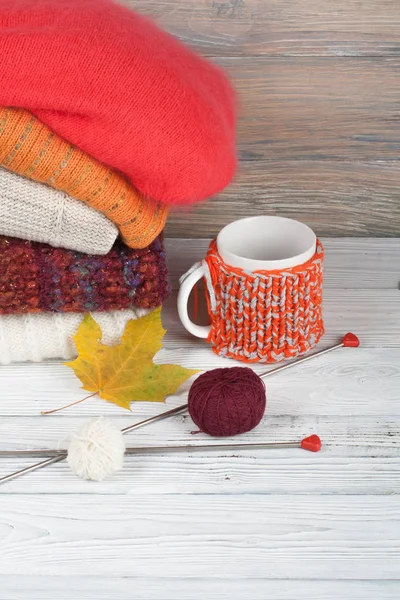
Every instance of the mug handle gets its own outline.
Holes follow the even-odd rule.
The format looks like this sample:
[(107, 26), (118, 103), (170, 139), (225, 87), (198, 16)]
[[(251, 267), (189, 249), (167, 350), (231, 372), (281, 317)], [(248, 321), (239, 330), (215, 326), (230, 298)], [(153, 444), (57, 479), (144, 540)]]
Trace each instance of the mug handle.
[(208, 338), (211, 329), (211, 325), (203, 326), (197, 325), (190, 320), (188, 313), (188, 301), (191, 292), (196, 283), (206, 275), (204, 267), (200, 264), (193, 272), (189, 272), (188, 276), (181, 283), (177, 298), (177, 305), (179, 317), (183, 325), (187, 331), (196, 337), (205, 339)]

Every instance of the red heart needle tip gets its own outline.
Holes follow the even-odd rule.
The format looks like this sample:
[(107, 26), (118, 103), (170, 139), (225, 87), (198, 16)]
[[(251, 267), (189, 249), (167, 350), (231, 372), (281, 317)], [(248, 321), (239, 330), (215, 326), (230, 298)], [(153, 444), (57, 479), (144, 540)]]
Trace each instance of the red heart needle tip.
[(355, 348), (360, 346), (360, 342), (358, 337), (354, 334), (349, 332), (345, 335), (343, 339), (343, 343), (344, 347), (351, 347)]
[(312, 452), (316, 452), (320, 451), (321, 447), (321, 441), (318, 435), (315, 434), (303, 439), (301, 442), (301, 447), (304, 449)]

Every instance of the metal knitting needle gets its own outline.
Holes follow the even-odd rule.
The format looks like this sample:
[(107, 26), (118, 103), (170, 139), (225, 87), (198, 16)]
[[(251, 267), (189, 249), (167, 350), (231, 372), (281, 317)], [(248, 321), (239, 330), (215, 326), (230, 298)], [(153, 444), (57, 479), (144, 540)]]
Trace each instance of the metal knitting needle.
[[(343, 338), (341, 343), (304, 357), (295, 361), (275, 368), (261, 375), (261, 379), (264, 379), (279, 372), (298, 365), (342, 347), (358, 347), (360, 343), (356, 335), (352, 333), (347, 333)], [(63, 451), (62, 455), (58, 455), (14, 473), (5, 476), (0, 478), (0, 484), (11, 480), (30, 472), (33, 472), (40, 469), (55, 463), (61, 461), (67, 457), (67, 453)], [(188, 404), (184, 404), (174, 409), (161, 413), (150, 418), (122, 429), (124, 434), (139, 428), (184, 412), (188, 409)]]
[[(125, 455), (144, 454), (151, 454), (183, 452), (188, 452), (201, 450), (206, 451), (210, 450), (213, 451), (250, 450), (276, 448), (302, 448), (309, 451), (318, 452), (321, 448), (321, 439), (315, 434), (305, 438), (299, 442), (276, 442), (217, 444), (184, 445), (172, 446), (127, 447), (125, 451)], [(66, 454), (64, 450), (19, 450), (15, 451), (0, 451), (0, 457), (38, 456), (50, 456), (62, 460)]]
[[(67, 456), (67, 451), (61, 451), (61, 452), (47, 460), (35, 464), (8, 475), (0, 477), (0, 484), (10, 481), (31, 472), (38, 470), (55, 463), (64, 460)], [(169, 417), (184, 412), (187, 408), (188, 404), (185, 404), (142, 421), (127, 427), (121, 430), (124, 434), (128, 432)], [(52, 452), (44, 454), (47, 456)]]
[[(260, 375), (260, 379), (264, 379), (282, 371), (328, 353), (334, 350), (344, 347), (359, 347), (359, 341), (356, 335), (348, 332), (344, 337), (341, 343), (299, 359), (284, 365), (282, 365)], [(171, 410), (167, 411), (143, 421), (124, 428), (121, 432), (127, 433), (143, 426), (159, 421), (163, 420), (169, 417), (186, 411), (188, 407), (188, 403)]]
[[(7, 482), (29, 473), (40, 469), (50, 465), (64, 460), (67, 455), (66, 453), (62, 453), (39, 463), (35, 463), (35, 464), (0, 478), (0, 484)], [(44, 455), (48, 456), (48, 452)]]
[(149, 418), (145, 420), (132, 425), (126, 427), (121, 430), (124, 434), (137, 429), (144, 426), (157, 422), (186, 411), (188, 407), (188, 404), (186, 404), (177, 407), (177, 408), (166, 411), (155, 416)]
[(341, 343), (330, 347), (326, 349), (322, 350), (306, 356), (295, 361), (282, 365), (260, 375), (260, 378), (263, 379), (277, 373), (306, 362), (343, 347), (358, 347), (360, 344), (358, 337), (354, 334), (349, 332), (343, 338)]

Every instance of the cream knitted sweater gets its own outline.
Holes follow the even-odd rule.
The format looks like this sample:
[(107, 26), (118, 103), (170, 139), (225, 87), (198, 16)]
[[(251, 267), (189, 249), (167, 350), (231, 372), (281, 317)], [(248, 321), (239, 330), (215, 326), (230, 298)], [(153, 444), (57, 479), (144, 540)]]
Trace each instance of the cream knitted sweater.
[[(6, 315), (0, 316), (0, 364), (5, 365), (14, 362), (25, 362), (29, 361), (40, 362), (47, 359), (73, 359), (77, 354), (73, 338), (83, 318), (81, 313), (32, 313), (20, 315)], [(103, 335), (102, 341), (109, 345), (118, 343), (127, 323), (131, 319), (136, 319), (150, 312), (147, 308), (131, 310), (104, 312), (95, 312), (91, 314), (101, 327)]]
[(47, 243), (56, 247), (62, 247), (90, 254), (104, 255), (109, 252), (118, 234), (118, 228), (101, 213), (81, 202), (72, 198), (63, 192), (55, 190), (47, 186), (22, 177), (4, 169), (0, 168), (0, 234), (32, 241)]

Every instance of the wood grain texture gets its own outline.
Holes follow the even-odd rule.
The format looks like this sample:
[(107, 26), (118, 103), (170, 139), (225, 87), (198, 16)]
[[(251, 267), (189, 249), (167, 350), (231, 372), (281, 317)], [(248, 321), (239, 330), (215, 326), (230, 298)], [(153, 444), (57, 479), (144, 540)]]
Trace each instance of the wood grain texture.
[(104, 567), (115, 576), (150, 577), (155, 572), (169, 578), (216, 578), (388, 580), (396, 579), (399, 574), (400, 530), (400, 505), (396, 496), (273, 496), (253, 494), (236, 496), (224, 495), (188, 495), (183, 498), (149, 495), (132, 498), (128, 495), (98, 496), (96, 503), (91, 496), (75, 496), (73, 503), (69, 496), (56, 493), (52, 495), (12, 495), (1, 497), (0, 533), (2, 541), (1, 573), (19, 575), (104, 576)]
[(340, 598), (348, 600), (398, 600), (400, 593), (400, 581), (344, 581), (286, 580), (214, 579), (207, 578), (195, 579), (170, 579), (151, 576), (146, 578), (126, 577), (122, 578), (108, 577), (84, 577), (26, 576), (22, 577), (2, 576), (0, 596), (1, 600), (51, 600), (72, 600), (68, 589), (73, 589), (77, 598), (88, 600), (202, 600), (205, 598), (223, 600), (265, 600), (270, 597), (276, 600), (336, 600)]
[[(351, 169), (345, 167), (348, 158), (354, 162), (363, 161), (398, 160), (400, 145), (398, 102), (400, 86), (398, 75), (400, 58), (354, 58), (344, 60), (336, 57), (321, 59), (311, 57), (299, 58), (242, 57), (238, 58), (221, 58), (217, 61), (234, 79), (238, 90), (239, 112), (238, 135), (240, 158), (250, 162), (266, 161), (263, 166), (276, 163), (281, 164), (289, 171), (291, 162), (304, 161), (322, 161), (337, 162), (344, 178)], [(268, 186), (268, 168), (261, 183)], [(238, 185), (242, 174), (239, 170)]]
[(239, 97), (238, 147), (240, 166), (234, 182), (221, 194), (204, 205), (188, 211), (173, 211), (167, 227), (167, 235), (182, 237), (209, 237), (234, 218), (263, 213), (294, 217), (309, 223), (320, 235), (400, 236), (400, 197), (398, 192), (400, 140), (397, 99), (400, 95), (399, 65), (400, 47), (400, 4), (392, 0), (361, 2), (357, 0), (339, 0), (333, 3), (328, 0), (199, 0), (193, 3), (176, 0), (125, 0), (128, 5), (153, 18), (164, 28), (225, 68), (231, 77)]
[(352, 59), (278, 58), (245, 58), (224, 58), (218, 60), (231, 74), (238, 89), (240, 105), (238, 133), (240, 164), (235, 181), (218, 198), (187, 211), (174, 210), (167, 230), (170, 235), (208, 237), (234, 218), (260, 214), (277, 214), (306, 221), (319, 235), (400, 235), (400, 199), (398, 191), (400, 138), (397, 99), (400, 94), (399, 59)]
[[(349, 426), (349, 415), (309, 415), (304, 409), (301, 415), (285, 415), (286, 408), (282, 409), (282, 414), (274, 416), (270, 407), (274, 399), (273, 392), (268, 388), (269, 410), (260, 427), (253, 431), (251, 435), (240, 437), (242, 442), (263, 442), (267, 431), (269, 441), (273, 442), (282, 440), (293, 441), (300, 440), (310, 433), (318, 433), (325, 443), (325, 453), (330, 453), (338, 446), (342, 446), (341, 451), (342, 457), (350, 447), (350, 455), (363, 455), (370, 453), (376, 456), (397, 456), (400, 448), (398, 415), (383, 416), (377, 423), (377, 417), (360, 417), (359, 412), (354, 409), (358, 420)], [(27, 449), (26, 439), (29, 438), (29, 448), (49, 448), (66, 447), (69, 439), (84, 422), (80, 417), (55, 417), (51, 419), (25, 418), (23, 423), (17, 427), (13, 418), (2, 418), (1, 433), (1, 449)], [(207, 444), (216, 442), (205, 435), (198, 433), (195, 438), (192, 433), (195, 428), (190, 417), (186, 415), (161, 424), (154, 424), (152, 432), (138, 431), (128, 438), (130, 444), (142, 447), (153, 445)], [(305, 453), (300, 450), (268, 450), (253, 451), (221, 451), (206, 453), (193, 451), (193, 462), (201, 461), (203, 456), (226, 456), (230, 457), (240, 454), (254, 457), (258, 456), (266, 458), (275, 456), (296, 458)], [(290, 389), (283, 390), (291, 394), (292, 402), (296, 403), (298, 413), (303, 408), (301, 403), (304, 389), (296, 397), (294, 388)], [(131, 416), (129, 421), (126, 417), (114, 417), (113, 422), (121, 427), (138, 421), (138, 415)], [(335, 398), (334, 387), (328, 395), (326, 389), (316, 390), (315, 395), (321, 399), (323, 392), (331, 397)], [(7, 493), (8, 487), (1, 486), (0, 493)], [(341, 405), (339, 401), (333, 411), (337, 413)], [(40, 428), (37, 433), (29, 431), (36, 429), (40, 422)], [(156, 415), (166, 407), (159, 406)], [(152, 457), (153, 462), (157, 465), (158, 457)], [(96, 404), (97, 411), (102, 412), (102, 407)], [(139, 460), (133, 456), (126, 461)], [(340, 396), (339, 385), (335, 395)], [(371, 450), (367, 451), (368, 446), (373, 446)], [(374, 401), (379, 405), (379, 398)]]
[[(310, 456), (302, 456), (298, 453), (282, 455), (283, 450), (267, 455), (259, 454), (252, 456), (247, 453), (210, 455), (197, 453), (190, 456), (184, 456), (151, 458), (145, 455), (125, 461), (124, 470), (113, 477), (111, 485), (109, 481), (96, 483), (81, 481), (74, 476), (66, 463), (60, 463), (31, 475), (29, 481), (20, 479), (7, 484), (7, 489), (0, 490), (0, 509), (3, 496), (19, 495), (30, 496), (39, 493), (44, 495), (69, 494), (72, 503), (75, 496), (88, 495), (98, 502), (98, 496), (129, 495), (134, 503), (136, 496), (150, 495), (166, 497), (165, 502), (184, 501), (186, 495), (201, 494), (213, 495), (218, 494), (234, 495), (249, 494), (302, 496), (307, 495), (364, 495), (373, 496), (400, 494), (400, 468), (398, 458), (399, 448), (393, 450), (392, 456), (372, 456), (374, 452), (385, 453), (370, 446), (368, 451), (355, 448), (359, 455), (343, 457), (343, 447), (331, 450), (315, 459)], [(35, 461), (2, 459), (0, 475), (11, 473)]]
[[(373, 418), (371, 422), (375, 430), (392, 417), (400, 418), (400, 348), (375, 349), (363, 348), (353, 349), (341, 348), (329, 354), (274, 375), (266, 379), (268, 391), (268, 418), (298, 418), (303, 415), (314, 416), (318, 419), (322, 416), (340, 416), (346, 418), (360, 416)], [(103, 414), (121, 419), (121, 427), (185, 402), (190, 382), (183, 386), (181, 392), (169, 397), (167, 404), (161, 403), (135, 402), (132, 406), (132, 412), (125, 411), (113, 404), (97, 398), (93, 398), (53, 416), (41, 417), (42, 412), (82, 398), (84, 394), (80, 382), (69, 368), (56, 362), (2, 366), (0, 371), (3, 400), (0, 404), (0, 448), (5, 449), (4, 445), (15, 439), (15, 444), (25, 444), (27, 433), (30, 441), (53, 431), (50, 441), (54, 443), (72, 431), (69, 419)], [(190, 435), (192, 424), (183, 416), (177, 416), (167, 421), (154, 424), (151, 429), (144, 428), (135, 432), (134, 439), (147, 439), (155, 428), (161, 432), (162, 438), (173, 443), (177, 441), (176, 435)], [(193, 363), (195, 350), (185, 359), (185, 348), (177, 349), (172, 348), (158, 355), (157, 362), (177, 361), (185, 366)], [(203, 352), (198, 348), (198, 368), (211, 368), (218, 365), (235, 366), (235, 362), (226, 358), (223, 363), (212, 352), (207, 357), (207, 362), (203, 362)], [(28, 420), (24, 436), (9, 433), (12, 421), (21, 417)], [(37, 418), (43, 429), (36, 431), (31, 418)], [(269, 366), (251, 366), (259, 372), (267, 370)], [(210, 440), (209, 437), (198, 434), (193, 440)], [(382, 423), (375, 422), (378, 417), (382, 417)], [(186, 421), (185, 431), (180, 430)]]
[(152, 18), (162, 27), (208, 56), (318, 56), (400, 56), (399, 32), (400, 14), (398, 4), (392, 0), (371, 0), (367, 2), (356, 0), (338, 0), (334, 3), (327, 0), (198, 0), (189, 2), (182, 0), (125, 0), (125, 4)]
[(352, 236), (365, 237), (374, 236), (387, 237), (400, 235), (400, 200), (398, 186), (400, 175), (400, 161), (355, 162), (349, 161), (335, 162), (305, 159), (298, 161), (266, 162), (262, 160), (255, 162), (241, 161), (236, 181), (221, 195), (207, 202), (185, 210), (173, 209), (166, 226), (166, 233), (171, 237), (214, 237), (223, 226), (237, 219), (260, 214), (281, 216), (296, 219), (306, 223), (320, 236)]

